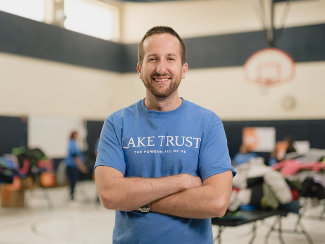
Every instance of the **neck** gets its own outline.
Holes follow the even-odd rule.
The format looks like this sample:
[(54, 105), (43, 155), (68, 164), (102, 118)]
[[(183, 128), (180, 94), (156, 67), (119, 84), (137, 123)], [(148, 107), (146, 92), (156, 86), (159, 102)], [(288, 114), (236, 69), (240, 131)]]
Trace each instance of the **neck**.
[(167, 111), (171, 111), (177, 108), (182, 104), (182, 100), (178, 95), (177, 91), (173, 92), (175, 93), (173, 94), (167, 98), (158, 98), (154, 96), (148, 91), (147, 92), (146, 97), (144, 101), (144, 105), (145, 105), (147, 109), (157, 111), (163, 112)]

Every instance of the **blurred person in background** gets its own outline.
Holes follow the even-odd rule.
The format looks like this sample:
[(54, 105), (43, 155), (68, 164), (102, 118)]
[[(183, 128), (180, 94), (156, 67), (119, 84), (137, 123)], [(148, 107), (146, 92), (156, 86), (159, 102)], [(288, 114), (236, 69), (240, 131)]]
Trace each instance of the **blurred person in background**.
[(268, 166), (271, 166), (277, 164), (279, 162), (278, 155), (277, 157), (278, 153), (276, 149), (275, 150), (271, 152), (268, 163)]
[[(97, 158), (98, 152), (99, 138), (98, 138), (95, 143), (94, 149), (94, 153)], [(98, 205), (100, 202), (100, 201), (97, 191), (96, 192), (96, 201), (95, 201)], [(93, 177), (95, 180), (95, 176), (93, 173)]]
[(284, 139), (284, 140), (287, 144), (286, 154), (293, 152), (296, 152), (296, 150), (294, 146), (294, 139), (290, 136), (286, 136)]
[[(294, 146), (294, 139), (289, 135), (287, 135), (284, 139), (284, 146), (282, 147), (277, 148), (272, 152), (271, 153), (269, 159), (269, 166), (271, 166), (285, 159), (287, 154), (297, 152), (296, 148)], [(282, 142), (277, 142), (280, 143)]]
[(84, 157), (82, 151), (78, 148), (77, 141), (78, 137), (78, 133), (77, 131), (73, 131), (70, 136), (70, 138), (68, 146), (68, 155), (65, 161), (67, 168), (66, 166), (66, 171), (70, 187), (70, 200), (74, 200), (74, 192), (76, 183), (79, 181), (80, 177), (80, 172), (85, 173), (89, 172), (84, 163)]
[(97, 158), (98, 151), (99, 139), (100, 138), (98, 138), (95, 143), (94, 149), (94, 153)]
[(251, 152), (243, 143), (240, 147), (239, 152), (234, 156), (233, 163), (234, 166), (238, 166), (239, 165), (247, 162), (252, 158), (256, 158), (257, 156), (258, 155), (254, 152)]

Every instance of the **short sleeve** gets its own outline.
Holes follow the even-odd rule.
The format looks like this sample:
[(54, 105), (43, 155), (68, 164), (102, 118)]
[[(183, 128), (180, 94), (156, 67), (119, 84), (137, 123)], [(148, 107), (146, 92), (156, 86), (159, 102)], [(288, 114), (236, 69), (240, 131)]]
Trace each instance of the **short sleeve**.
[(108, 166), (116, 169), (120, 171), (125, 176), (126, 164), (125, 166), (124, 153), (120, 142), (118, 139), (117, 133), (115, 129), (114, 125), (112, 121), (112, 117), (110, 115), (105, 121), (101, 133), (98, 146), (98, 153), (95, 164), (94, 169), (98, 166)]
[(200, 154), (199, 159), (199, 170), (201, 175), (202, 181), (209, 177), (216, 174), (225, 172), (229, 170), (233, 171), (233, 176), (235, 176), (236, 172), (232, 165), (231, 166), (231, 161), (227, 145), (227, 141), (223, 125), (222, 123), (218, 123), (211, 128), (204, 141), (202, 141), (202, 145)]

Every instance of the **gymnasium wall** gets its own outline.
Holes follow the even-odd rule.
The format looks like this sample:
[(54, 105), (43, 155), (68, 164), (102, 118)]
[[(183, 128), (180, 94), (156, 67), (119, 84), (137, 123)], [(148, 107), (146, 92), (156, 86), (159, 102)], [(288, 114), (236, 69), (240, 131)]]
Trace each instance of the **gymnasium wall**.
[(0, 114), (13, 116), (30, 115), (34, 114), (43, 115), (77, 117), (92, 119), (104, 119), (106, 115), (119, 108), (115, 103), (116, 90), (112, 89), (120, 80), (121, 74), (103, 70), (99, 70), (61, 63), (16, 55), (0, 53), (0, 60), (1, 74), (0, 85), (1, 89), (0, 104)]
[[(203, 1), (181, 1), (150, 3), (123, 3), (121, 17), (121, 38), (120, 43), (109, 42), (2, 12), (0, 11), (0, 60), (1, 77), (0, 116), (18, 118), (23, 115), (37, 115), (80, 118), (89, 121), (93, 121), (96, 126), (90, 126), (88, 130), (98, 133), (98, 125), (111, 113), (137, 101), (145, 96), (144, 87), (136, 72), (137, 52), (137, 44), (145, 32), (154, 25), (171, 25), (184, 38), (188, 48), (188, 61), (190, 69), (180, 88), (180, 96), (216, 112), (225, 122), (246, 121), (246, 126), (251, 121), (268, 121), (271, 126), (274, 120), (283, 121), (292, 120), (296, 122), (318, 120), (321, 124), (325, 116), (324, 94), (325, 86), (323, 71), (325, 67), (325, 0), (311, 1), (293, 1), (281, 37), (277, 43), (278, 47), (288, 52), (296, 60), (296, 76), (293, 81), (274, 88), (264, 89), (246, 83), (243, 77), (243, 62), (255, 51), (267, 46), (257, 17), (250, 0), (231, 0)], [(296, 100), (296, 107), (291, 110), (285, 110), (282, 104), (284, 99), (289, 96)], [(276, 3), (276, 23), (279, 23), (285, 4)], [(91, 135), (91, 144), (97, 136)]]

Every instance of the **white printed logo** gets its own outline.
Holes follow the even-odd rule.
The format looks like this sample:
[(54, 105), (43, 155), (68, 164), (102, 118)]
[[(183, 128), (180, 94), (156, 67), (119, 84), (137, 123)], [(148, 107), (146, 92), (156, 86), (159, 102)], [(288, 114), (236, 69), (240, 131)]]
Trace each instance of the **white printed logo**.
[(158, 145), (161, 147), (183, 147), (181, 146), (191, 147), (195, 146), (195, 148), (199, 148), (199, 144), (201, 140), (201, 138), (192, 137), (178, 136), (158, 136), (157, 138), (154, 136), (151, 136), (147, 137), (137, 137), (135, 138), (131, 137), (128, 139), (122, 138), (122, 147), (125, 149), (131, 148), (152, 147)]

